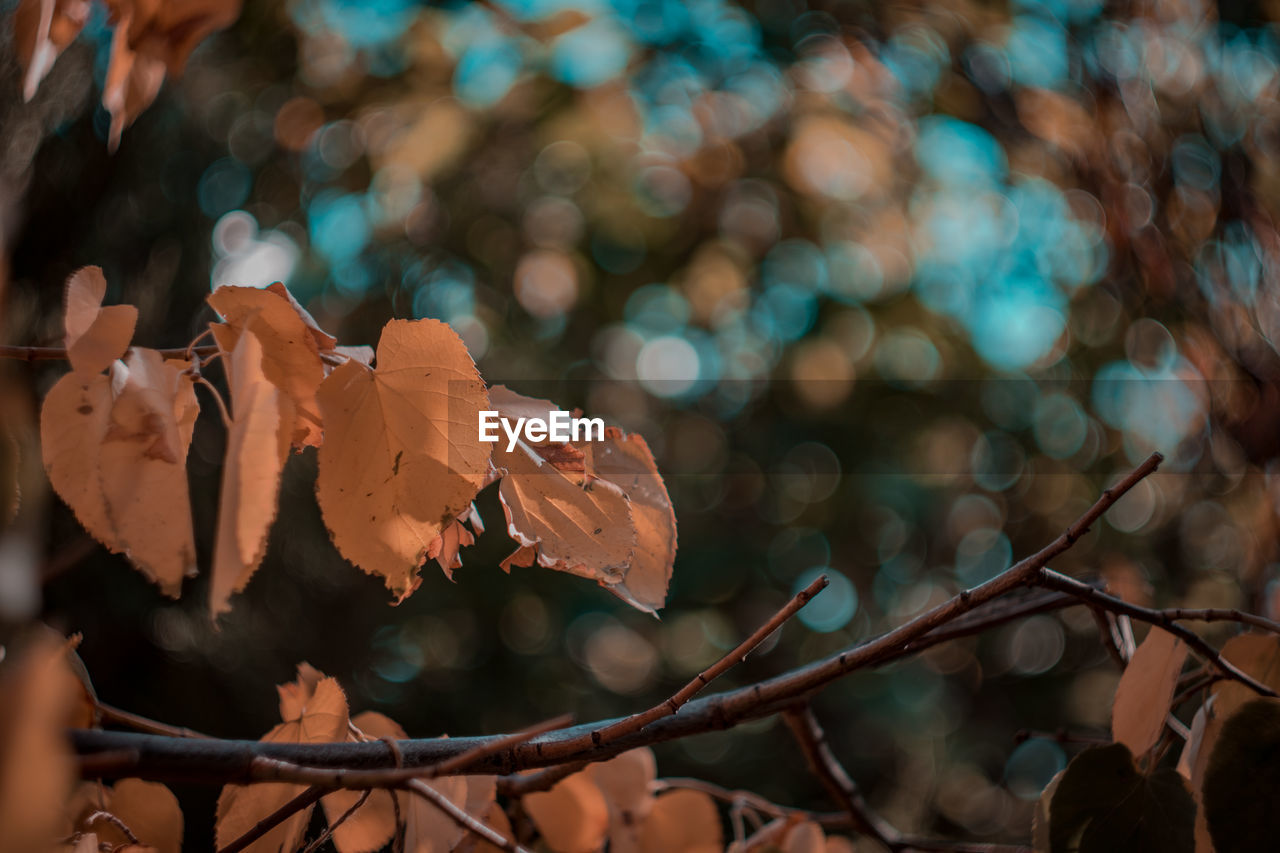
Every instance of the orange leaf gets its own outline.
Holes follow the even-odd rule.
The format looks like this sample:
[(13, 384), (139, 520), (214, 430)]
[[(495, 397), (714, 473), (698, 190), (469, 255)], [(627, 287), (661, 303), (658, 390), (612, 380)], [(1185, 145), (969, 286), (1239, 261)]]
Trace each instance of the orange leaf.
[(709, 795), (700, 791), (676, 788), (658, 797), (648, 818), (641, 829), (641, 852), (646, 853), (661, 853), (672, 850), (705, 852), (718, 851), (723, 848), (723, 835), (716, 805)]
[(100, 841), (111, 845), (116, 849), (138, 849), (128, 847), (129, 838), (117, 824), (108, 820), (95, 820), (90, 824), (85, 820), (92, 814), (100, 811), (109, 813), (125, 826), (141, 844), (160, 853), (181, 853), (184, 819), (177, 798), (165, 785), (130, 778), (121, 780), (112, 787), (93, 785), (88, 802), (84, 803), (76, 820), (77, 826), (86, 831), (92, 829)]
[(42, 457), (51, 483), (88, 532), (114, 552), (124, 554), (168, 595), (178, 596), (183, 575), (194, 572), (194, 544), (187, 488), (185, 460), (198, 410), (191, 379), (182, 374), (182, 362), (165, 361), (157, 351), (132, 348), (125, 363), (113, 362), (112, 377), (73, 372), (62, 377), (47, 394), (41, 410)]
[(66, 344), (72, 368), (87, 378), (102, 372), (126, 352), (134, 331), (138, 313), (133, 305), (102, 306), (107, 284), (100, 268), (91, 266), (80, 269), (69, 277), (66, 284), (65, 313)]
[(109, 423), (99, 456), (99, 474), (108, 516), (115, 533), (115, 546), (168, 595), (177, 598), (184, 575), (195, 575), (195, 552), (185, 461), (198, 411), (191, 378), (183, 373), (182, 362), (166, 361), (158, 351), (133, 347), (126, 358), (123, 384), (113, 404)]
[(608, 807), (603, 794), (583, 771), (564, 778), (547, 791), (530, 794), (522, 798), (525, 810), (536, 825), (548, 847), (555, 853), (592, 853), (600, 848), (605, 838), (609, 823)]
[(325, 522), (340, 553), (366, 572), (382, 575), (399, 602), (421, 583), (416, 571), (448, 524), (468, 510), (489, 468), (489, 446), (478, 441), (479, 412), (488, 407), (486, 392), (464, 343), (447, 325), (433, 320), (392, 320), (385, 326), (378, 346), (376, 371), (352, 360), (338, 367), (323, 381), (317, 396), (325, 425), (325, 439), (318, 456), (317, 494)]
[(131, 13), (123, 16), (117, 24), (114, 32), (102, 103), (111, 116), (108, 145), (112, 152), (118, 147), (122, 133), (155, 99), (164, 81), (165, 67), (163, 61), (137, 54), (130, 45), (127, 35), (131, 20)]
[(39, 631), (24, 648), (13, 652), (0, 673), (0, 820), (4, 850), (46, 850), (65, 822), (64, 806), (73, 789), (77, 773), (65, 733), (69, 718), (74, 715), (79, 689), (77, 680), (67, 663), (66, 643)]
[(13, 17), (14, 39), (17, 57), (24, 71), (23, 94), (25, 100), (30, 101), (34, 96), (40, 83), (49, 72), (58, 56), (81, 32), (91, 12), (91, 3), (87, 0), (21, 0)]
[(1152, 628), (1129, 662), (1118, 685), (1112, 711), (1112, 731), (1114, 740), (1127, 746), (1136, 757), (1144, 754), (1156, 744), (1163, 730), (1179, 675), (1187, 655), (1186, 646), (1181, 640), (1160, 628)]
[[(473, 502), (467, 511), (457, 519), (450, 523), (428, 549), (427, 558), (436, 560), (446, 575), (451, 579), (453, 570), (462, 567), (462, 561), (458, 551), (475, 543), (475, 535), (483, 534), (484, 526)], [(469, 522), (471, 529), (466, 526)]]
[(227, 437), (210, 591), (211, 616), (229, 610), (230, 594), (243, 590), (265, 555), (268, 532), (276, 516), (281, 474), (289, 451), (292, 402), (267, 380), (262, 368), (263, 348), (253, 330), (243, 334), (227, 358), (227, 372), (234, 417)]
[(268, 380), (293, 401), (297, 414), (297, 422), (291, 425), (293, 443), (299, 447), (307, 445), (319, 446), (322, 438), (321, 420), (316, 400), (316, 392), (325, 374), (311, 318), (281, 285), (265, 289), (234, 286), (219, 287), (210, 294), (207, 302), (225, 319), (223, 324), (211, 324), (211, 329), (222, 353), (232, 353), (245, 329), (251, 324), (262, 346), (262, 370)]
[[(447, 853), (462, 839), (466, 831), (434, 805), (421, 796), (411, 793), (402, 795), (402, 812), (405, 822), (405, 853)], [(434, 779), (426, 783), (459, 808), (465, 808), (469, 788), (464, 777), (452, 776)]]
[(633, 851), (639, 849), (639, 829), (652, 808), (655, 799), (651, 789), (656, 776), (656, 761), (652, 750), (647, 746), (622, 753), (607, 761), (589, 765), (585, 771), (604, 796), (608, 805), (610, 851)]
[(585, 445), (590, 453), (589, 467), (594, 474), (619, 486), (630, 501), (631, 516), (636, 528), (636, 544), (634, 556), (623, 581), (612, 588), (615, 593), (638, 609), (652, 613), (664, 604), (676, 554), (677, 535), (675, 514), (665, 485), (650, 450), (640, 435), (627, 436), (618, 429), (607, 429), (604, 442), (590, 442)]
[(119, 552), (115, 530), (107, 514), (106, 501), (98, 474), (101, 443), (107, 432), (112, 401), (112, 382), (106, 375), (87, 377), (73, 371), (61, 377), (48, 392), (42, 404), (40, 421), (42, 456), (45, 470), (55, 491), (70, 507), (83, 527), (96, 539), (112, 551)]
[(241, 0), (185, 0), (181, 2), (157, 2), (153, 0), (106, 0), (114, 16), (119, 18), (119, 28), (126, 30), (130, 46), (136, 51), (164, 64), (173, 76), (181, 73), (190, 54), (198, 44), (211, 34), (234, 23), (240, 12)]
[[(342, 742), (347, 738), (348, 712), (345, 696), (335, 680), (325, 676), (304, 664), (299, 667), (299, 678), (293, 685), (281, 686), (281, 711), (296, 711), (298, 716), (276, 726), (262, 738), (263, 742), (294, 743)], [(283, 783), (264, 783), (250, 786), (230, 785), (224, 787), (218, 801), (215, 833), (217, 846), (224, 847), (305, 790), (305, 786)], [(246, 848), (249, 853), (291, 853), (301, 844), (313, 807), (308, 807), (292, 816)], [(285, 706), (285, 693), (301, 699), (298, 703)]]
[[(332, 840), (339, 853), (366, 853), (382, 849), (396, 834), (396, 808), (392, 799), (392, 793), (386, 790), (374, 790), (364, 804), (334, 830)], [(371, 738), (405, 739), (407, 735), (399, 725), (385, 715), (375, 712), (364, 712), (352, 718), (352, 725)], [(362, 793), (358, 791), (336, 791), (320, 800), (327, 820), (331, 826), (359, 801)], [(400, 793), (403, 807), (404, 795)]]

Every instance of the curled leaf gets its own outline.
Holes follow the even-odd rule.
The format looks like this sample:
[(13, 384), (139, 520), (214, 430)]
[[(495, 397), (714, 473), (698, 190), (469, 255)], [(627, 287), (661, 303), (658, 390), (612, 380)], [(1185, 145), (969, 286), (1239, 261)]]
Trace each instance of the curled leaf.
[(262, 369), (264, 349), (252, 330), (242, 334), (227, 359), (228, 384), (231, 392), (233, 418), (228, 434), (224, 465), (210, 591), (210, 607), (213, 617), (229, 609), (230, 594), (243, 590), (265, 554), (268, 533), (276, 514), (281, 475), (289, 452), (293, 402), (268, 381)]
[(65, 326), (68, 357), (74, 370), (86, 377), (100, 373), (125, 354), (135, 329), (138, 311), (133, 305), (102, 306), (107, 284), (100, 268), (91, 266), (78, 270), (67, 279), (65, 301)]
[(47, 76), (59, 54), (69, 46), (81, 32), (91, 13), (90, 0), (21, 0), (14, 14), (13, 23), (16, 54), (23, 71), (23, 98), (28, 101), (33, 98), (41, 81)]

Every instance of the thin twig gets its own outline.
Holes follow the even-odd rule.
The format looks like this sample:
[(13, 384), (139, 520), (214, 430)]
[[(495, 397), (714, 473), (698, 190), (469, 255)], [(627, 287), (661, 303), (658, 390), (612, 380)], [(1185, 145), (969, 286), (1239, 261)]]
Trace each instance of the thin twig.
[[(29, 362), (40, 361), (64, 361), (69, 359), (67, 347), (17, 346), (0, 346), (0, 359), (11, 359)], [(190, 360), (189, 347), (175, 347), (173, 348), (162, 348), (158, 350), (162, 357)], [(215, 354), (219, 351), (216, 344), (190, 348), (191, 353), (204, 357)]]
[(174, 726), (147, 718), (99, 701), (95, 703), (97, 710), (103, 721), (127, 726), (136, 730), (153, 734), (184, 738), (213, 739), (208, 735), (188, 728)]
[(104, 821), (113, 825), (124, 835), (130, 844), (136, 845), (140, 843), (138, 838), (128, 825), (117, 816), (105, 810), (98, 810), (90, 814), (84, 821), (85, 826), (90, 825), (100, 820)]
[(549, 789), (563, 779), (587, 767), (591, 763), (588, 759), (546, 768), (524, 775), (506, 776), (498, 778), (498, 791), (506, 796), (518, 798), (533, 793)]
[(1015, 733), (1013, 741), (1016, 746), (1032, 739), (1047, 740), (1066, 745), (1069, 744), (1091, 746), (1107, 745), (1113, 742), (1109, 736), (1074, 732), (1064, 729), (1059, 729), (1052, 732), (1026, 729), (1022, 729)]
[(1177, 622), (1174, 617), (1162, 611), (1136, 605), (1106, 594), (1094, 587), (1047, 568), (1042, 568), (1036, 582), (1042, 586), (1071, 594), (1109, 611), (1160, 627), (1181, 639), (1193, 650), (1209, 661), (1227, 677), (1236, 680), (1263, 696), (1274, 697), (1280, 695), (1273, 689), (1261, 683), (1229, 662), (1212, 646), (1196, 634)]
[(1121, 650), (1117, 626), (1115, 622), (1114, 615), (1098, 607), (1089, 606), (1089, 610), (1096, 623), (1103, 646), (1121, 671), (1127, 668), (1128, 661)]
[(598, 747), (640, 730), (656, 720), (675, 714), (701, 690), (746, 657), (800, 610), (829, 584), (829, 578), (825, 574), (812, 581), (736, 647), (694, 678), (665, 701), (645, 711), (629, 716), (611, 724), (539, 751), (546, 757), (552, 758), (592, 747)]
[(270, 814), (260, 820), (246, 832), (219, 850), (218, 853), (239, 853), (264, 836), (276, 827), (294, 815), (314, 805), (326, 792), (324, 788), (312, 787), (303, 791)]
[(477, 819), (457, 806), (442, 794), (422, 781), (414, 779), (403, 785), (406, 789), (426, 799), (459, 826), (473, 833), (493, 845), (513, 853), (529, 853), (528, 850)]
[(197, 373), (192, 375), (193, 380), (197, 383), (203, 386), (210, 392), (214, 399), (220, 412), (224, 427), (230, 430), (232, 425), (232, 419), (228, 409), (221, 395), (215, 386), (202, 376)]
[(831, 750), (825, 733), (810, 706), (806, 704), (783, 712), (782, 717), (801, 749), (811, 769), (833, 800), (848, 813), (858, 831), (877, 841), (892, 851), (902, 850), (900, 835), (892, 826), (875, 815), (866, 802), (857, 786)]
[[(303, 853), (314, 853), (333, 836), (334, 832), (360, 808), (369, 798), (372, 793), (372, 789), (365, 789), (356, 802), (327, 827), (323, 833), (304, 849)], [(393, 802), (396, 796), (391, 795)]]

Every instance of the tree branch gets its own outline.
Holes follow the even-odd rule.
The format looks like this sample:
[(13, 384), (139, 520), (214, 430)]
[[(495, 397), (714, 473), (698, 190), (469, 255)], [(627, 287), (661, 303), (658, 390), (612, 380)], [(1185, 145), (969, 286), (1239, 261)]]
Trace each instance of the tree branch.
[[(525, 744), (493, 752), (470, 766), (467, 772), (500, 774), (585, 760), (601, 761), (626, 750), (716, 730), (777, 713), (853, 671), (879, 666), (929, 647), (943, 626), (953, 624), (973, 611), (1022, 588), (1039, 583), (1044, 566), (1070, 548), (1126, 492), (1157, 468), (1163, 457), (1156, 453), (1104, 492), (1095, 504), (1049, 545), (977, 587), (969, 589), (892, 630), (832, 656), (739, 689), (689, 701), (678, 714), (667, 714), (633, 731), (625, 718), (586, 724), (540, 735)], [(91, 761), (96, 775), (140, 777), (160, 781), (194, 781), (214, 784), (256, 782), (264, 761), (306, 769), (323, 769), (329, 784), (339, 787), (378, 787), (386, 784), (385, 776), (371, 786), (364, 775), (357, 785), (355, 771), (388, 768), (388, 756), (379, 743), (285, 744), (248, 741), (176, 739), (143, 734), (74, 730), (70, 736), (75, 750), (87, 758), (108, 751), (112, 759)], [(494, 741), (494, 736), (400, 741), (406, 769), (437, 764)], [(1064, 577), (1069, 585), (1064, 591), (1079, 599), (1081, 588), (1110, 599), (1088, 585)], [(628, 732), (596, 745), (593, 734), (624, 726)]]
[[(1236, 680), (1263, 696), (1276, 697), (1280, 694), (1242, 671), (1228, 661), (1212, 646), (1196, 634), (1177, 622), (1177, 618), (1199, 618), (1221, 613), (1230, 613), (1236, 611), (1188, 610), (1161, 611), (1133, 604), (1107, 594), (1090, 585), (1049, 569), (1041, 568), (1037, 583), (1042, 586), (1071, 594), (1090, 604), (1117, 614), (1158, 626), (1180, 638), (1192, 649), (1215, 666), (1224, 676)], [(1175, 616), (1174, 613), (1194, 613), (1198, 616)]]
[(901, 836), (894, 828), (873, 813), (856, 785), (830, 749), (826, 736), (811, 707), (806, 705), (784, 711), (782, 717), (801, 749), (811, 769), (835, 802), (847, 812), (857, 830), (895, 852), (901, 849)]
[[(69, 359), (67, 347), (39, 346), (0, 346), (0, 359), (11, 359), (29, 362), (40, 361), (64, 361)], [(179, 358), (187, 360), (193, 353), (203, 358), (218, 353), (219, 349), (215, 344), (191, 348), (187, 347), (161, 348), (157, 351), (165, 358)]]

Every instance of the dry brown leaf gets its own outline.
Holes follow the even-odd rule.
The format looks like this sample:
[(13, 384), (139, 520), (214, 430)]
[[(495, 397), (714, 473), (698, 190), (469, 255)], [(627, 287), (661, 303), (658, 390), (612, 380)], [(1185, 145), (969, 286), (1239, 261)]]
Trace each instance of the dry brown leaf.
[(13, 35), (16, 55), (24, 72), (23, 85), (24, 100), (30, 101), (34, 96), (40, 83), (49, 72), (60, 53), (75, 40), (83, 28), (91, 12), (90, 0), (21, 0), (13, 16)]
[(652, 613), (663, 606), (673, 568), (677, 544), (676, 518), (667, 490), (650, 450), (640, 435), (627, 436), (618, 429), (609, 428), (603, 442), (590, 442), (585, 445), (590, 453), (589, 466), (593, 474), (620, 487), (630, 502), (631, 515), (636, 529), (636, 544), (633, 558), (622, 582), (613, 586), (611, 590), (638, 609)]
[[(405, 821), (405, 853), (447, 853), (462, 839), (466, 831), (436, 806), (420, 795), (410, 793), (401, 795), (402, 811)], [(463, 809), (467, 801), (468, 787), (464, 777), (453, 776), (434, 779), (424, 783), (441, 794), (455, 806)]]
[(64, 807), (78, 776), (65, 733), (68, 722), (76, 713), (79, 682), (67, 664), (68, 643), (38, 631), (23, 649), (10, 648), (11, 657), (0, 671), (0, 825), (5, 853), (44, 853), (65, 823)]
[(485, 388), (461, 339), (447, 325), (433, 320), (392, 320), (385, 326), (378, 346), (376, 371), (349, 360), (324, 379), (317, 396), (325, 426), (325, 440), (320, 450), (316, 490), (324, 519), (339, 552), (366, 572), (382, 575), (399, 602), (422, 582), (416, 571), (446, 527), (468, 509), (489, 470), (489, 446), (478, 441), (479, 412), (489, 406)]
[(225, 285), (216, 289), (208, 297), (209, 303), (225, 321), (210, 326), (221, 352), (226, 353), (233, 351), (241, 335), (250, 323), (263, 348), (262, 370), (265, 376), (293, 402), (298, 417), (292, 427), (292, 440), (296, 447), (320, 445), (324, 433), (315, 394), (325, 375), (316, 333), (329, 340), (333, 339), (314, 328), (314, 322), (282, 285), (274, 285), (266, 289)]
[(522, 802), (527, 813), (537, 827), (548, 847), (555, 853), (592, 853), (600, 848), (605, 839), (609, 824), (608, 806), (602, 793), (585, 772), (578, 772), (561, 780), (549, 790), (526, 795)]
[[(293, 743), (344, 742), (348, 731), (348, 710), (345, 696), (336, 681), (303, 664), (299, 666), (299, 677), (292, 685), (280, 685), (282, 713), (297, 713), (296, 717), (288, 718), (260, 739), (264, 742)], [(250, 786), (230, 785), (224, 787), (218, 801), (215, 835), (217, 847), (224, 847), (305, 790), (305, 786), (282, 783), (263, 783)], [(245, 849), (250, 853), (291, 853), (300, 845), (312, 812), (311, 806), (289, 818)]]
[(107, 146), (112, 152), (117, 149), (123, 132), (155, 99), (164, 81), (165, 67), (163, 61), (136, 53), (129, 44), (127, 33), (132, 19), (131, 14), (126, 14), (117, 23), (113, 36), (110, 59), (103, 91), (103, 105), (111, 117)]
[(645, 853), (664, 853), (676, 850), (700, 853), (717, 852), (723, 848), (723, 835), (718, 812), (714, 800), (704, 792), (686, 789), (676, 789), (664, 793), (657, 798), (651, 811), (641, 830), (641, 850)]
[(463, 563), (459, 554), (461, 548), (471, 546), (475, 541), (475, 536), (483, 533), (485, 527), (473, 502), (462, 516), (450, 523), (428, 549), (427, 558), (436, 560), (446, 575), (451, 579), (453, 570), (461, 567)]
[(820, 826), (812, 821), (802, 821), (797, 823), (789, 829), (783, 838), (780, 846), (782, 853), (826, 853), (827, 841), (825, 834)]
[(277, 513), (280, 482), (291, 440), (292, 402), (267, 380), (262, 368), (263, 348), (252, 328), (243, 334), (225, 361), (232, 404), (233, 421), (228, 432), (210, 586), (210, 610), (213, 617), (230, 609), (230, 594), (243, 590), (265, 555), (268, 533)]
[(589, 765), (585, 771), (604, 796), (608, 805), (610, 850), (614, 853), (627, 853), (638, 850), (640, 827), (652, 808), (654, 796), (650, 789), (657, 775), (656, 760), (651, 748), (643, 747), (622, 753), (607, 761)]
[(195, 574), (195, 551), (185, 462), (199, 409), (191, 378), (183, 373), (184, 363), (165, 360), (159, 351), (134, 347), (126, 358), (122, 388), (115, 396), (108, 425), (99, 456), (98, 475), (106, 502), (106, 514), (115, 533), (115, 545), (167, 595), (178, 597), (183, 577)]
[(98, 475), (101, 444), (108, 429), (112, 399), (112, 382), (106, 375), (88, 377), (72, 372), (61, 377), (48, 392), (42, 404), (40, 422), (42, 456), (45, 470), (54, 489), (73, 511), (84, 529), (112, 551), (119, 552), (115, 531), (107, 515), (106, 502)]
[(100, 268), (91, 266), (76, 271), (67, 279), (65, 301), (65, 341), (71, 366), (86, 379), (100, 373), (125, 354), (133, 335), (138, 314), (137, 309), (131, 305), (101, 306), (108, 286)]
[(1112, 710), (1112, 732), (1114, 741), (1126, 745), (1134, 756), (1141, 756), (1154, 746), (1163, 731), (1180, 672), (1187, 656), (1187, 648), (1182, 641), (1162, 629), (1153, 627), (1135, 652), (1118, 684)]
[[(1187, 753), (1186, 762), (1189, 767), (1190, 789), (1199, 806), (1201, 800), (1202, 788), (1210, 757), (1223, 725), (1240, 707), (1256, 698), (1256, 694), (1249, 688), (1233, 680), (1220, 682), (1214, 686), (1204, 707), (1203, 727), (1195, 749)], [(1250, 632), (1233, 637), (1224, 644), (1220, 652), (1223, 658), (1260, 682), (1276, 690), (1280, 690), (1280, 636)], [(1203, 809), (1197, 807), (1196, 826), (1196, 853), (1213, 853), (1213, 847)]]
[(160, 853), (181, 853), (184, 819), (177, 799), (166, 785), (130, 778), (121, 780), (111, 787), (95, 784), (82, 785), (82, 792), (87, 794), (77, 810), (76, 827), (82, 831), (92, 830), (101, 842), (121, 850), (137, 850), (139, 845), (131, 845), (129, 837), (114, 821), (99, 819), (89, 823), (87, 819), (96, 812), (106, 812), (123, 824), (141, 844)]
[(107, 0), (107, 4), (121, 29), (126, 31), (130, 47), (139, 53), (163, 63), (174, 76), (182, 72), (190, 54), (198, 44), (215, 31), (223, 29), (235, 22), (240, 12), (241, 0), (185, 0), (178, 2), (159, 0)]
[[(339, 853), (368, 853), (381, 849), (394, 837), (396, 829), (396, 809), (391, 792), (384, 789), (373, 791), (364, 803), (334, 830), (332, 840)], [(378, 712), (364, 712), (352, 718), (352, 724), (369, 738), (381, 738), (406, 739), (406, 732), (394, 721)], [(331, 826), (360, 800), (362, 791), (336, 791), (322, 798), (321, 803), (327, 820)], [(405, 808), (405, 796), (400, 793), (401, 809)]]

